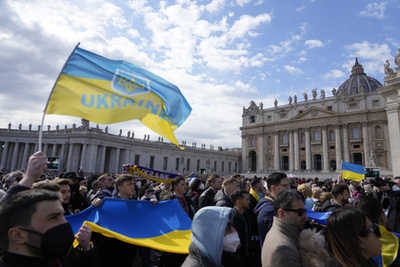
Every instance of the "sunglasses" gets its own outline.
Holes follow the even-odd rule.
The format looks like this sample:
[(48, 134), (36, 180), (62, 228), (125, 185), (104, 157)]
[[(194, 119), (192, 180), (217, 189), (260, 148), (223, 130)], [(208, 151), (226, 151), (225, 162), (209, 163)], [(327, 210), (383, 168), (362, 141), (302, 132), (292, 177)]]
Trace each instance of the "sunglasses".
[(367, 229), (365, 229), (367, 230), (361, 233), (363, 234), (374, 233), (377, 237), (381, 238), (381, 234), (378, 224), (374, 223), (373, 222), (372, 227), (371, 227)]
[(299, 208), (300, 209), (284, 209), (282, 210), (289, 211), (297, 212), (298, 217), (299, 216), (303, 216), (302, 215), (307, 212), (307, 209), (303, 209)]

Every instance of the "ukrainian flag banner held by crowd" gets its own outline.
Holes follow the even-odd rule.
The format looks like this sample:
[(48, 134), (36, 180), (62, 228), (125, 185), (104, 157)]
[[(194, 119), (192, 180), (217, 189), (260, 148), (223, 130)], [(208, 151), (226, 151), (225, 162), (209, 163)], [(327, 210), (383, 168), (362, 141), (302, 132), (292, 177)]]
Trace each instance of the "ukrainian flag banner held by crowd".
[(89, 226), (92, 230), (105, 236), (115, 238), (128, 243), (134, 244), (172, 253), (187, 254), (191, 239), (191, 225), (192, 221), (187, 215), (180, 205), (178, 200), (160, 201), (155, 205), (150, 201), (143, 201), (129, 200), (114, 198), (104, 198), (100, 206), (95, 208), (92, 206), (78, 214), (66, 216), (67, 221), (70, 222), (72, 229), (76, 235), (83, 223)]
[(137, 119), (152, 130), (179, 146), (173, 131), (180, 127), (191, 113), (191, 107), (181, 92), (179, 88), (164, 79), (149, 72), (133, 64), (120, 60), (111, 60), (80, 48), (77, 46), (70, 56), (54, 86), (45, 109), (45, 114), (69, 115), (83, 118), (99, 124), (108, 124)]
[[(159, 182), (168, 183), (168, 184), (172, 183), (172, 180), (178, 176), (178, 174), (170, 173), (159, 171), (153, 169), (147, 168), (137, 165), (128, 164), (124, 164), (123, 167), (125, 172), (127, 172), (132, 175), (135, 175), (135, 172), (142, 176), (155, 181)], [(193, 172), (183, 178), (195, 178), (195, 176)]]
[(342, 178), (350, 180), (358, 181), (362, 181), (365, 177), (365, 170), (363, 166), (361, 165), (353, 164), (345, 162), (342, 162)]

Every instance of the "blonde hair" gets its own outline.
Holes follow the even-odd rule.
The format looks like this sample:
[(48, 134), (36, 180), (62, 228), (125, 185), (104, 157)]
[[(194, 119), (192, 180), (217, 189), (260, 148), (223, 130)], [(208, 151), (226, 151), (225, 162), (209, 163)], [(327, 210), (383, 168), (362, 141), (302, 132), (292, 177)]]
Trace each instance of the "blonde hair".
[(305, 198), (307, 198), (311, 197), (312, 193), (311, 187), (307, 184), (302, 184), (298, 186), (297, 189)]
[(321, 195), (322, 191), (323, 193), (322, 189), (321, 189), (318, 187), (313, 187), (312, 190), (312, 198), (317, 198), (319, 199)]

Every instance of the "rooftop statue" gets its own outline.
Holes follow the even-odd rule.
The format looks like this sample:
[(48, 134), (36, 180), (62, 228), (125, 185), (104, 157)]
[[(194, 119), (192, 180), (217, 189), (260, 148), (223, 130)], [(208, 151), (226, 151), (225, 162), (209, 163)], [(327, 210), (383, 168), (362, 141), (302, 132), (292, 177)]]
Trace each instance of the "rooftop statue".
[(304, 100), (306, 103), (308, 100), (308, 96), (306, 92), (304, 94), (303, 92)]
[(394, 60), (395, 64), (400, 67), (400, 48), (399, 48)]
[(386, 75), (392, 75), (394, 72), (392, 68), (390, 68), (390, 64), (389, 60), (386, 60), (386, 63), (384, 65), (384, 71)]

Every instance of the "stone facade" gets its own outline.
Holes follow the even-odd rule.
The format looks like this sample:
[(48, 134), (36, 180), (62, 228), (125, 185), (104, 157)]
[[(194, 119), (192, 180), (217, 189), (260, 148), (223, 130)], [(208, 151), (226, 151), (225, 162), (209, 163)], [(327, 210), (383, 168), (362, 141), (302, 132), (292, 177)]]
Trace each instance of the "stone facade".
[[(206, 169), (206, 174), (217, 173), (227, 176), (240, 171), (240, 149), (214, 149), (213, 145), (208, 148), (204, 144), (198, 147), (195, 143), (188, 145), (183, 141), (181, 146), (186, 150), (182, 150), (173, 144), (164, 142), (160, 136), (157, 141), (151, 141), (149, 135), (140, 138), (129, 132), (123, 135), (121, 130), (119, 135), (108, 133), (108, 126), (103, 130), (98, 127), (90, 128), (88, 121), (82, 120), (82, 125), (62, 128), (58, 126), (52, 130), (50, 124), (43, 133), (41, 150), (48, 156), (59, 157), (59, 171), (77, 171), (81, 168), (87, 173), (102, 173), (106, 172), (121, 173), (123, 164), (130, 163), (165, 172), (189, 174), (193, 172), (198, 173), (200, 169)], [(18, 169), (25, 170), (29, 156), (38, 150), (39, 129), (32, 129), (31, 124), (28, 130), (22, 130), (21, 124), (17, 129), (13, 129), (10, 122), (7, 129), (0, 129), (0, 169), (4, 172)]]
[[(304, 101), (298, 102), (296, 96), (290, 97), (287, 105), (279, 105), (276, 99), (273, 108), (264, 109), (261, 102), (258, 106), (253, 100), (247, 108), (243, 107), (242, 136), (242, 169), (257, 173), (268, 173), (274, 171), (281, 171), (297, 173), (314, 173), (339, 174), (342, 161), (373, 167), (380, 167), (382, 175), (387, 176), (400, 175), (400, 168), (394, 165), (396, 159), (400, 160), (399, 91), (399, 80), (392, 80), (396, 74), (392, 74), (390, 81), (386, 78), (384, 87), (375, 79), (366, 75), (357, 58), (349, 78), (338, 89), (332, 88), (332, 96), (327, 97), (324, 90), (320, 90), (319, 97), (316, 89), (312, 90), (312, 95), (303, 94)], [(388, 114), (393, 111), (393, 115)], [(393, 146), (398, 143), (398, 147)]]

